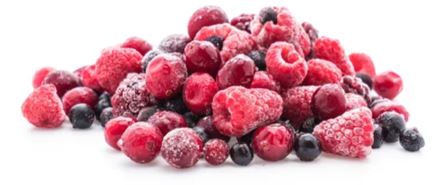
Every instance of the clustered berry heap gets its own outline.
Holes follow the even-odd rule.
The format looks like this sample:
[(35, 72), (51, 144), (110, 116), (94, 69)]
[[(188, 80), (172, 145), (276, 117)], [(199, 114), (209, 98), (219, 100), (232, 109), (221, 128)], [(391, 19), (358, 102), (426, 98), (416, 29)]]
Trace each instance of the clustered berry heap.
[(121, 151), (132, 160), (138, 163), (147, 163), (155, 159), (159, 154), (174, 168), (186, 168), (194, 166), (201, 157), (212, 165), (219, 165), (225, 162), (229, 155), (234, 163), (243, 166), (250, 164), (255, 154), (265, 161), (278, 161), (287, 157), (294, 150), (300, 161), (313, 161), (323, 152), (354, 158), (364, 158), (375, 148), (380, 148), (383, 142), (390, 143), (400, 141), (401, 146), (408, 151), (419, 151), (424, 145), (424, 140), (416, 128), (406, 129), (406, 123), (409, 119), (409, 114), (405, 107), (393, 99), (401, 92), (403, 84), (399, 75), (391, 71), (376, 74), (372, 59), (364, 53), (347, 54), (338, 40), (327, 37), (320, 37), (317, 30), (308, 22), (299, 23), (286, 7), (265, 7), (257, 14), (243, 14), (230, 20), (222, 9), (215, 6), (207, 6), (196, 10), (188, 22), (188, 35), (176, 34), (165, 37), (155, 51), (149, 43), (138, 37), (129, 38), (120, 45), (104, 49), (96, 63), (71, 72), (45, 67), (37, 71), (32, 82), (34, 90), (21, 106), (25, 118), (37, 128), (59, 128), (67, 117), (75, 129), (88, 129), (97, 118), (105, 130), (105, 141), (113, 148)]

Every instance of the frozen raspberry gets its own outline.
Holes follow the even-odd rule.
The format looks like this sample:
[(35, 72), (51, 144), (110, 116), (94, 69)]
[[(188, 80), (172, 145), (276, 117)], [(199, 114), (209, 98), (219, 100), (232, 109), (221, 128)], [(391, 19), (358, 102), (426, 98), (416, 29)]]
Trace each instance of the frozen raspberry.
[(364, 158), (371, 152), (373, 141), (373, 130), (374, 132), (372, 115), (369, 109), (364, 107), (362, 108), (354, 109), (347, 112), (338, 117), (321, 122), (320, 124), (316, 126), (313, 133), (320, 141), (323, 151), (339, 155), (358, 158)]
[(33, 77), (33, 81), (32, 82), (33, 88), (38, 88), (42, 83), (46, 76), (53, 71), (55, 71), (55, 69), (50, 67), (44, 67), (35, 72), (35, 73)]
[(373, 80), (369, 75), (362, 73), (356, 73), (355, 77), (359, 78), (361, 81), (369, 87), (369, 89), (373, 88)]
[(334, 64), (328, 61), (321, 59), (312, 59), (308, 61), (308, 73), (303, 83), (303, 84), (310, 85), (321, 85), (329, 83), (339, 83), (342, 77), (342, 73), (338, 67)]
[(318, 88), (317, 86), (301, 86), (297, 87), (294, 87), (288, 90), (283, 94), (284, 106), (283, 112), (283, 116), (289, 120), (295, 129), (299, 129), (301, 126), (308, 118), (313, 117), (313, 113), (311, 107), (312, 96)]
[(215, 80), (209, 74), (205, 73), (194, 73), (188, 77), (183, 88), (183, 99), (186, 105), (190, 111), (196, 114), (205, 115), (211, 113), (211, 103), (214, 96), (218, 90), (218, 86)]
[(117, 150), (120, 150), (120, 148), (117, 144), (122, 135), (129, 126), (135, 123), (133, 119), (125, 117), (117, 117), (108, 121), (105, 127), (104, 135), (105, 137), (105, 141), (113, 148)]
[(96, 115), (96, 116), (102, 127), (105, 128), (107, 123), (112, 119), (113, 119), (112, 107), (108, 107), (104, 109), (103, 109), (101, 113), (102, 114)]
[(217, 76), (217, 80), (219, 88), (222, 89), (235, 85), (239, 85), (247, 87), (249, 87), (251, 83), (256, 70), (254, 62), (247, 56), (243, 54), (239, 54), (233, 58), (228, 61), (219, 71)]
[(370, 101), (369, 94), (370, 94), (370, 90), (368, 86), (364, 83), (363, 84), (362, 80), (356, 77), (352, 76), (343, 76), (341, 80), (341, 84), (340, 84), (346, 93), (353, 93), (361, 96), (367, 100), (368, 101)]
[(168, 132), (177, 128), (183, 127), (187, 127), (187, 124), (183, 116), (177, 113), (168, 111), (159, 111), (154, 114), (150, 117), (149, 118), (147, 122), (152, 124), (158, 127), (165, 136)]
[(145, 74), (130, 73), (119, 85), (111, 99), (111, 103), (113, 107), (113, 113), (114, 117), (123, 116), (136, 118), (141, 109), (147, 107), (149, 104), (149, 94), (146, 89), (145, 80)]
[(403, 82), (400, 76), (396, 73), (391, 71), (381, 73), (374, 78), (374, 88), (377, 93), (381, 96), (389, 99), (393, 99), (402, 91), (403, 87)]
[(252, 82), (250, 86), (252, 88), (265, 88), (274, 91), (279, 92), (280, 90), (280, 86), (273, 78), (273, 77), (266, 72), (264, 71), (258, 71), (254, 74)]
[(219, 91), (214, 97), (212, 105), (214, 124), (220, 133), (229, 136), (242, 136), (260, 126), (272, 123), (278, 120), (282, 112), (282, 98), (276, 92), (265, 89), (248, 89), (238, 86), (233, 86), (226, 89)]
[(337, 84), (326, 84), (317, 89), (312, 98), (311, 105), (313, 112), (316, 116), (322, 120), (326, 120), (327, 119), (336, 117), (340, 115), (346, 111), (346, 101), (345, 93), (341, 87)]
[(190, 39), (188, 36), (179, 34), (172, 34), (163, 39), (160, 43), (158, 48), (162, 51), (168, 53), (183, 53), (186, 46), (190, 41)]
[(267, 72), (272, 75), (275, 80), (278, 81), (283, 88), (288, 88), (296, 86), (302, 83), (306, 76), (308, 71), (308, 67), (306, 62), (297, 52), (294, 47), (294, 45), (284, 42), (278, 42), (271, 45), (267, 52), (266, 58)]
[(231, 21), (231, 25), (239, 29), (247, 32), (250, 33), (250, 25), (253, 20), (255, 16), (254, 14), (242, 14), (238, 16), (233, 18)]
[(196, 132), (189, 128), (179, 128), (170, 132), (164, 137), (163, 142), (161, 149), (161, 154), (164, 159), (172, 166), (176, 168), (188, 168), (194, 166), (198, 161), (202, 154), (203, 148), (203, 144), (201, 139)]
[(211, 116), (206, 116), (198, 121), (196, 125), (196, 127), (203, 129), (203, 131), (207, 134), (209, 138), (216, 138), (221, 139), (227, 141), (230, 139), (229, 137), (221, 134), (216, 128), (213, 123), (213, 117)]
[(388, 101), (383, 101), (379, 103), (378, 103), (374, 106), (372, 108), (373, 117), (374, 119), (378, 117), (382, 114), (386, 112), (390, 112), (393, 111), (400, 114), (404, 117), (405, 121), (408, 121), (409, 119), (409, 113), (403, 105), (397, 102), (386, 100)]
[(228, 18), (226, 14), (220, 7), (216, 6), (205, 6), (201, 8), (200, 8), (194, 12), (189, 20), (188, 25), (188, 33), (190, 37), (190, 38), (194, 38), (197, 32), (202, 28), (206, 26), (210, 26), (212, 25), (226, 23), (228, 22)]
[(376, 74), (374, 64), (372, 59), (367, 54), (363, 53), (352, 53), (349, 55), (349, 59), (353, 65), (354, 68), (356, 73), (362, 73), (370, 76), (371, 77), (375, 77)]
[(185, 63), (180, 58), (173, 55), (167, 54), (161, 54), (153, 59), (148, 66), (146, 73), (146, 87), (149, 92), (155, 97), (159, 99), (166, 99), (170, 98), (179, 93), (182, 87), (187, 76), (187, 71)]
[(346, 58), (345, 52), (343, 48), (338, 40), (326, 37), (320, 37), (315, 41), (314, 48), (313, 47), (316, 57), (319, 58), (324, 59), (332, 62), (342, 71), (343, 75), (354, 75), (355, 71), (353, 66), (351, 62)]
[(346, 96), (346, 109), (349, 110), (362, 107), (367, 107), (368, 105), (366, 101), (362, 96), (356, 94), (350, 93), (348, 93), (344, 96)]
[(206, 40), (212, 37), (212, 36), (216, 36), (222, 39), (223, 43), (221, 44), (223, 45), (220, 51), (221, 58), (223, 62), (229, 61), (230, 59), (239, 54), (246, 54), (253, 50), (257, 47), (256, 43), (250, 34), (244, 31), (238, 29), (230, 25), (231, 24), (222, 24), (214, 25), (202, 28), (197, 34), (194, 40)]
[(146, 54), (146, 53), (152, 49), (152, 45), (143, 39), (138, 37), (130, 37), (123, 43), (121, 45), (122, 48), (131, 48), (137, 50), (142, 56)]
[(67, 114), (73, 106), (80, 103), (84, 103), (91, 107), (95, 107), (98, 101), (98, 97), (96, 93), (91, 89), (86, 87), (77, 87), (68, 91), (65, 94), (62, 99), (64, 109)]
[(83, 86), (90, 88), (98, 92), (102, 92), (102, 88), (99, 83), (97, 79), (96, 69), (96, 65), (93, 64), (93, 65), (86, 66), (82, 68), (82, 69), (78, 71), (78, 75), (77, 75), (82, 83)]
[(118, 145), (121, 149), (123, 153), (127, 156), (133, 161), (139, 163), (146, 163), (150, 162), (155, 159), (158, 155), (162, 146), (163, 136), (159, 129), (155, 126), (149, 123), (143, 122), (138, 122), (128, 127), (122, 135), (119, 141), (118, 140)]
[(209, 164), (217, 166), (215, 165), (218, 165), (223, 164), (226, 160), (228, 158), (229, 152), (228, 144), (223, 140), (219, 139), (210, 139), (204, 146), (204, 153), (205, 159)]
[(56, 87), (56, 91), (59, 97), (62, 97), (68, 90), (72, 89), (81, 85), (78, 77), (72, 73), (67, 71), (61, 70), (57, 70), (50, 72), (45, 78), (42, 83), (43, 84), (51, 84), (55, 86)]
[(185, 60), (187, 68), (190, 73), (195, 72), (206, 72), (214, 76), (215, 76), (220, 67), (222, 63), (220, 56), (219, 51), (211, 42), (205, 41), (191, 41), (186, 47), (184, 53)]
[(271, 161), (276, 161), (284, 159), (291, 151), (293, 147), (294, 135), (284, 126), (280, 124), (274, 124), (261, 127), (255, 131), (252, 143), (252, 147), (256, 155), (264, 160)]
[(34, 90), (26, 99), (22, 105), (22, 112), (25, 118), (32, 124), (37, 127), (46, 128), (55, 128), (61, 126), (66, 117), (63, 108), (62, 103), (58, 96), (56, 92), (56, 87), (50, 84), (42, 85)]
[(145, 72), (147, 67), (152, 60), (153, 59), (160, 54), (164, 53), (163, 52), (159, 50), (152, 50), (147, 53), (146, 53), (142, 59), (141, 65), (142, 67), (142, 72)]
[(302, 22), (302, 24), (301, 25), (304, 30), (307, 34), (310, 40), (311, 44), (312, 46), (313, 44), (319, 37), (318, 31), (311, 23), (307, 22)]
[(128, 73), (137, 72), (141, 72), (141, 63), (142, 55), (135, 50), (130, 48), (111, 48), (103, 50), (96, 64), (96, 71), (97, 79), (102, 88), (111, 94), (115, 92), (120, 82), (125, 78)]

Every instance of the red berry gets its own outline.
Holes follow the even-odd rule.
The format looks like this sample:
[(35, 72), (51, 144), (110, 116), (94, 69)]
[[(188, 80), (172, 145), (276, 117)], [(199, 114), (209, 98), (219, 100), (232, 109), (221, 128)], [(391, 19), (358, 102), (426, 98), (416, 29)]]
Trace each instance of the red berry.
[(303, 83), (303, 84), (310, 85), (321, 85), (331, 83), (339, 83), (342, 77), (342, 73), (338, 67), (334, 64), (326, 60), (320, 59), (312, 59), (308, 61), (308, 73)]
[(311, 103), (313, 95), (318, 88), (318, 86), (300, 86), (298, 87), (294, 87), (287, 90), (283, 95), (284, 104), (283, 115), (285, 117), (291, 122), (295, 129), (299, 129), (304, 122), (304, 121), (313, 116), (313, 113), (311, 107)]
[(188, 109), (193, 113), (203, 115), (211, 113), (211, 103), (214, 96), (218, 90), (218, 86), (216, 82), (209, 74), (205, 73), (194, 73), (188, 77), (185, 84), (183, 88), (183, 99)]
[(220, 7), (216, 6), (204, 6), (194, 12), (189, 20), (188, 27), (188, 33), (190, 37), (190, 38), (194, 38), (197, 32), (203, 27), (217, 24), (226, 23), (228, 22), (228, 18), (226, 14)]
[(231, 21), (231, 25), (239, 29), (250, 33), (250, 25), (253, 20), (255, 16), (254, 14), (242, 14), (238, 16), (233, 18)]
[(349, 58), (355, 70), (355, 72), (360, 73), (366, 74), (370, 76), (371, 77), (375, 77), (376, 74), (374, 64), (372, 59), (367, 54), (363, 53), (351, 53), (349, 56)]
[(319, 38), (318, 31), (311, 23), (307, 22), (302, 22), (302, 24), (301, 25), (304, 30), (307, 34), (310, 40), (311, 44), (312, 46), (314, 42)]
[(284, 126), (280, 124), (271, 124), (273, 125), (268, 125), (260, 128), (256, 130), (253, 137), (252, 146), (253, 149), (256, 154), (257, 155), (264, 160), (271, 161), (276, 161), (281, 160), (288, 156), (291, 151), (293, 147), (294, 135)]
[(239, 85), (247, 87), (249, 87), (251, 83), (256, 70), (256, 68), (254, 62), (247, 56), (243, 54), (240, 54), (229, 60), (219, 71), (217, 76), (217, 80), (219, 88), (222, 89), (235, 85)]
[(214, 165), (219, 165), (224, 163), (228, 157), (229, 153), (229, 150), (228, 145), (224, 140), (218, 139), (212, 139), (208, 141), (207, 141), (205, 145), (204, 146), (204, 153), (205, 159), (209, 164)]
[(370, 93), (370, 89), (369, 88), (361, 79), (354, 76), (343, 76), (341, 80), (341, 84), (340, 84), (346, 93), (353, 93), (361, 96), (365, 98), (368, 98)]
[(66, 117), (63, 108), (62, 103), (58, 96), (56, 92), (56, 87), (50, 84), (42, 85), (34, 90), (26, 99), (22, 105), (22, 112), (25, 118), (32, 124), (37, 127), (46, 128), (55, 128), (61, 126)]
[(50, 72), (45, 78), (42, 83), (43, 84), (50, 84), (55, 85), (58, 96), (61, 97), (69, 90), (79, 86), (81, 85), (78, 77), (72, 73), (67, 71), (60, 70), (57, 70)]
[(267, 52), (266, 57), (267, 72), (272, 75), (275, 80), (279, 82), (282, 87), (287, 88), (293, 87), (298, 85), (302, 83), (306, 76), (308, 71), (308, 67), (306, 62), (299, 54), (295, 49), (294, 45), (284, 42), (278, 42), (271, 45)]
[(96, 64), (96, 71), (97, 79), (102, 88), (111, 94), (115, 92), (120, 82), (125, 78), (128, 73), (141, 71), (141, 63), (142, 55), (134, 49), (128, 48), (111, 48), (103, 50)]
[(363, 107), (367, 107), (368, 105), (366, 101), (362, 96), (356, 94), (350, 93), (348, 93), (344, 96), (346, 96), (346, 110), (349, 110), (358, 108)]
[(266, 72), (264, 71), (258, 71), (254, 74), (252, 82), (250, 86), (252, 88), (265, 88), (274, 91), (279, 92), (280, 90), (280, 86), (273, 78), (273, 77)]
[(186, 47), (184, 51), (184, 55), (187, 68), (190, 73), (195, 72), (206, 72), (214, 76), (215, 76), (221, 65), (221, 60), (220, 56), (219, 51), (211, 42), (205, 41), (191, 41)]
[(96, 65), (94, 63), (93, 65), (85, 66), (77, 71), (78, 75), (83, 86), (90, 88), (98, 92), (102, 92), (102, 88), (99, 83), (97, 77), (96, 69)]
[(105, 126), (104, 137), (105, 135), (105, 141), (113, 148), (120, 151), (120, 147), (118, 146), (118, 142), (122, 135), (129, 126), (135, 123), (133, 119), (125, 117), (116, 117), (107, 122)]
[(336, 117), (342, 114), (346, 111), (346, 99), (344, 90), (337, 84), (326, 84), (317, 89), (312, 98), (312, 107), (313, 113), (317, 116), (322, 120), (326, 120), (327, 119)]
[(33, 88), (38, 88), (42, 83), (46, 76), (50, 73), (56, 69), (49, 67), (44, 67), (35, 72), (34, 77), (33, 75), (33, 80), (32, 82)]
[(111, 99), (111, 103), (113, 107), (113, 116), (118, 117), (116, 116), (121, 116), (132, 117), (136, 118), (141, 109), (147, 107), (150, 102), (149, 97), (149, 93), (146, 89), (145, 80), (145, 74), (130, 73), (119, 85)]
[(233, 86), (226, 89), (219, 91), (214, 97), (212, 105), (214, 124), (220, 133), (229, 136), (242, 136), (260, 126), (268, 124), (278, 120), (282, 112), (282, 98), (276, 92), (265, 89), (248, 89), (238, 86)]
[(201, 156), (203, 148), (202, 140), (196, 132), (189, 128), (179, 128), (170, 132), (164, 137), (163, 144), (161, 148), (161, 154), (164, 159), (172, 166), (176, 168), (188, 168), (194, 166), (198, 161)]
[(405, 121), (408, 121), (409, 119), (409, 113), (403, 105), (397, 102), (388, 100), (384, 100), (384, 101), (379, 103), (372, 107), (373, 119), (374, 117), (374, 119), (378, 117), (382, 114), (386, 112), (390, 112), (393, 111), (400, 114), (404, 117)]
[(165, 136), (168, 132), (177, 128), (184, 127), (188, 127), (186, 122), (183, 116), (177, 113), (169, 111), (159, 111), (154, 114), (150, 117), (149, 118), (147, 122), (152, 124), (158, 127)]
[(206, 116), (198, 121), (196, 125), (196, 127), (203, 129), (203, 130), (209, 137), (210, 138), (216, 138), (221, 139), (227, 141), (230, 139), (229, 137), (221, 134), (216, 128), (213, 123), (213, 117), (211, 116)]
[(121, 45), (122, 48), (131, 48), (137, 50), (142, 56), (146, 54), (146, 53), (152, 49), (152, 45), (148, 43), (148, 42), (141, 38), (137, 37), (130, 37), (123, 43)]
[(377, 93), (381, 96), (389, 99), (393, 99), (402, 91), (403, 87), (403, 82), (400, 76), (396, 73), (391, 71), (381, 73), (374, 78), (374, 88)]
[(355, 71), (353, 66), (351, 62), (346, 58), (345, 52), (339, 41), (335, 39), (333, 39), (326, 37), (319, 37), (315, 42), (314, 47), (314, 51), (317, 58), (319, 58), (327, 60), (333, 63), (342, 71), (343, 75), (354, 75)]
[(124, 154), (129, 157), (133, 161), (139, 163), (147, 163), (155, 159), (159, 153), (162, 145), (163, 136), (159, 129), (153, 125), (149, 123), (143, 122), (138, 122), (128, 127), (122, 135), (118, 143), (119, 146)]
[(319, 140), (323, 150), (324, 151), (335, 154), (349, 157), (362, 158), (366, 157), (372, 151), (373, 137), (373, 130), (374, 132), (372, 114), (368, 108), (363, 107), (363, 108), (354, 109), (347, 112), (338, 117), (324, 121), (315, 127), (313, 133)]
[(90, 107), (95, 107), (98, 101), (98, 97), (96, 93), (91, 89), (86, 87), (77, 87), (68, 91), (65, 94), (62, 99), (63, 105), (65, 112), (70, 112), (71, 107), (72, 107), (77, 104), (84, 103), (88, 105)]
[(167, 99), (172, 97), (180, 92), (185, 80), (187, 76), (187, 70), (185, 65), (181, 58), (175, 56), (170, 54), (160, 54), (153, 59), (149, 64), (146, 70), (146, 87), (149, 92), (155, 97), (159, 99)]
[(183, 53), (185, 48), (187, 44), (191, 41), (189, 37), (185, 35), (177, 34), (172, 34), (163, 39), (160, 43), (158, 49), (159, 47), (159, 50), (164, 52), (167, 53)]

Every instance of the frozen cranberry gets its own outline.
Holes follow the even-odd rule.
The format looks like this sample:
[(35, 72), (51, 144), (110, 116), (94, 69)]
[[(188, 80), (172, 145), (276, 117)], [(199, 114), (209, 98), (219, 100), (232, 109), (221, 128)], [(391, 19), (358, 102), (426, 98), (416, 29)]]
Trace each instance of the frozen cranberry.
[(254, 14), (242, 14), (238, 16), (233, 18), (231, 21), (231, 25), (239, 29), (250, 33), (250, 25), (255, 16)]
[(216, 138), (221, 139), (227, 141), (229, 140), (229, 137), (221, 134), (216, 128), (213, 123), (213, 117), (211, 116), (207, 116), (201, 119), (200, 119), (196, 125), (196, 127), (202, 128), (206, 134), (207, 134), (209, 138)]
[(284, 126), (280, 124), (274, 124), (266, 126), (257, 129), (253, 136), (252, 147), (257, 156), (265, 160), (270, 161), (276, 161), (284, 159), (291, 151), (293, 147), (294, 135)]
[(186, 67), (184, 63), (180, 58), (173, 55), (167, 54), (162, 54), (157, 56), (151, 61), (146, 70), (146, 87), (149, 92), (155, 97), (159, 99), (166, 99), (170, 98), (179, 93), (182, 87), (187, 76), (187, 71)]
[(241, 85), (247, 87), (249, 87), (251, 83), (256, 70), (254, 62), (247, 56), (243, 54), (240, 54), (231, 59), (219, 70), (217, 78), (218, 86), (219, 84), (220, 89), (222, 89), (235, 85)]
[(183, 53), (186, 46), (190, 41), (190, 38), (185, 35), (177, 34), (172, 34), (163, 39), (160, 43), (158, 47), (159, 49), (160, 50), (166, 53)]
[(177, 113), (168, 111), (159, 111), (154, 114), (149, 118), (147, 122), (152, 124), (158, 127), (165, 136), (169, 131), (170, 131), (177, 128), (183, 127), (187, 127), (186, 121), (185, 120), (183, 116)]
[(113, 107), (113, 115), (117, 117), (118, 116), (123, 116), (136, 118), (140, 110), (148, 106), (150, 102), (149, 101), (149, 93), (146, 89), (145, 84), (145, 74), (130, 73), (119, 85), (111, 99), (111, 103)]
[(203, 144), (201, 139), (196, 132), (189, 128), (179, 128), (170, 132), (165, 136), (163, 140), (163, 144), (161, 148), (161, 154), (164, 159), (172, 166), (176, 168), (188, 168), (194, 166), (198, 161), (201, 156), (203, 148)]
[(217, 6), (206, 6), (199, 9), (194, 12), (189, 20), (188, 27), (188, 33), (190, 37), (190, 38), (194, 38), (196, 34), (202, 27), (207, 26), (224, 23), (228, 23), (228, 18), (224, 11), (219, 7)]
[(56, 88), (58, 96), (61, 97), (69, 90), (79, 86), (81, 85), (80, 82), (79, 78), (72, 73), (67, 71), (61, 70), (56, 70), (51, 72), (45, 77), (45, 78), (42, 83), (43, 84), (53, 84)]
[(209, 164), (214, 165), (218, 165), (223, 164), (226, 160), (229, 154), (228, 144), (223, 140), (219, 139), (212, 139), (205, 143), (204, 149), (204, 153), (205, 159)]
[(355, 72), (360, 73), (366, 74), (370, 76), (371, 77), (375, 77), (376, 74), (374, 64), (372, 59), (367, 54), (363, 53), (351, 53), (349, 56), (349, 58), (352, 63), (355, 70)]
[(403, 105), (395, 101), (391, 101), (387, 99), (385, 99), (383, 100), (375, 103), (375, 104), (371, 109), (373, 114), (373, 118), (375, 119), (385, 112), (392, 112), (392, 111), (400, 114), (404, 117), (405, 121), (408, 121), (409, 119), (410, 114), (409, 113)]
[(83, 86), (90, 88), (98, 92), (102, 92), (102, 88), (99, 83), (97, 79), (96, 69), (96, 65), (90, 65), (84, 67), (79, 71), (78, 72), (78, 76)]
[(137, 37), (130, 37), (123, 43), (121, 45), (122, 48), (131, 48), (137, 50), (142, 56), (146, 54), (146, 53), (152, 49), (152, 45), (148, 43), (148, 42), (141, 38)]
[(377, 93), (381, 96), (389, 99), (393, 99), (402, 91), (403, 87), (403, 82), (400, 76), (396, 73), (392, 71), (387, 71), (376, 76), (374, 80), (374, 88)]
[(133, 161), (139, 163), (147, 163), (155, 159), (158, 155), (160, 151), (161, 145), (162, 147), (163, 136), (159, 129), (155, 126), (149, 123), (143, 122), (138, 122), (128, 127), (122, 135), (118, 143), (119, 146), (124, 154), (129, 157)]
[(183, 98), (186, 105), (191, 112), (202, 115), (209, 114), (211, 111), (211, 103), (214, 96), (218, 90), (218, 86), (214, 79), (210, 75), (206, 73), (195, 73), (188, 77), (185, 84), (183, 88)]
[(34, 88), (38, 88), (42, 83), (46, 76), (50, 73), (56, 69), (49, 67), (44, 67), (35, 72), (32, 83), (33, 87)]
[(129, 126), (135, 123), (133, 119), (125, 117), (117, 117), (113, 119), (112, 119), (106, 123), (104, 132), (105, 140), (111, 147), (117, 150), (120, 150), (120, 148), (117, 144), (122, 135)]
[(65, 112), (69, 112), (71, 108), (75, 105), (80, 103), (84, 103), (91, 107), (95, 107), (98, 101), (98, 97), (96, 93), (91, 89), (86, 87), (77, 87), (68, 91), (65, 94), (62, 99), (63, 105)]
[(206, 72), (214, 76), (215, 76), (221, 65), (221, 60), (220, 56), (219, 51), (211, 42), (205, 41), (192, 41), (186, 46), (184, 54), (185, 58), (186, 65), (189, 72)]
[(314, 94), (312, 98), (312, 103), (311, 103), (314, 114), (318, 116), (321, 120), (325, 120), (331, 118), (337, 117), (346, 111), (346, 99), (344, 91), (339, 85), (335, 84), (327, 84), (320, 87)]
[(264, 71), (257, 71), (254, 76), (252, 82), (250, 86), (252, 88), (265, 88), (274, 91), (279, 92), (280, 90), (280, 86), (273, 78), (273, 77), (266, 72)]

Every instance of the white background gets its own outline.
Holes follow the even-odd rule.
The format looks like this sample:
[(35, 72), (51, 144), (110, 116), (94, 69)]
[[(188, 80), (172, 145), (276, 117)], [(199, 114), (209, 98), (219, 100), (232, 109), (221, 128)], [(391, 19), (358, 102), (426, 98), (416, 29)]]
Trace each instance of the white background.
[[(92, 1), (4, 0), (0, 2), (0, 62), (1, 66), (0, 115), (0, 184), (180, 184), (275, 184), (414, 184), (430, 184), (438, 165), (438, 87), (438, 26), (437, 19), (439, 6), (432, 1), (365, 1), (361, 2), (347, 1), (258, 1), (254, 0), (212, 1), (203, 0), (195, 1), (182, 0), (173, 2), (164, 0), (150, 1)], [(96, 124), (89, 130), (73, 130), (69, 124), (55, 130), (43, 130), (32, 127), (21, 115), (20, 107), (24, 99), (32, 90), (31, 81), (34, 71), (43, 66), (50, 66), (60, 69), (73, 70), (83, 65), (94, 63), (103, 48), (120, 43), (127, 37), (136, 35), (146, 39), (155, 45), (166, 35), (174, 33), (186, 33), (187, 20), (195, 9), (208, 4), (220, 5), (231, 18), (243, 12), (256, 13), (261, 8), (268, 5), (283, 5), (288, 7), (299, 20), (311, 22), (320, 30), (320, 34), (340, 39), (348, 52), (357, 51), (369, 53), (375, 61), (378, 71), (393, 70), (401, 74), (404, 80), (405, 89), (398, 99), (412, 112), (408, 127), (415, 126), (425, 135), (426, 146), (420, 153), (407, 153), (397, 144), (384, 146), (379, 150), (375, 150), (366, 160), (356, 160), (324, 155), (314, 162), (308, 163), (299, 162), (293, 154), (281, 162), (272, 163), (256, 160), (248, 167), (236, 167), (229, 159), (224, 166), (212, 167), (201, 161), (196, 167), (185, 170), (176, 170), (168, 166), (160, 159), (148, 165), (135, 164), (122, 154), (114, 151), (105, 144), (102, 129)]]

